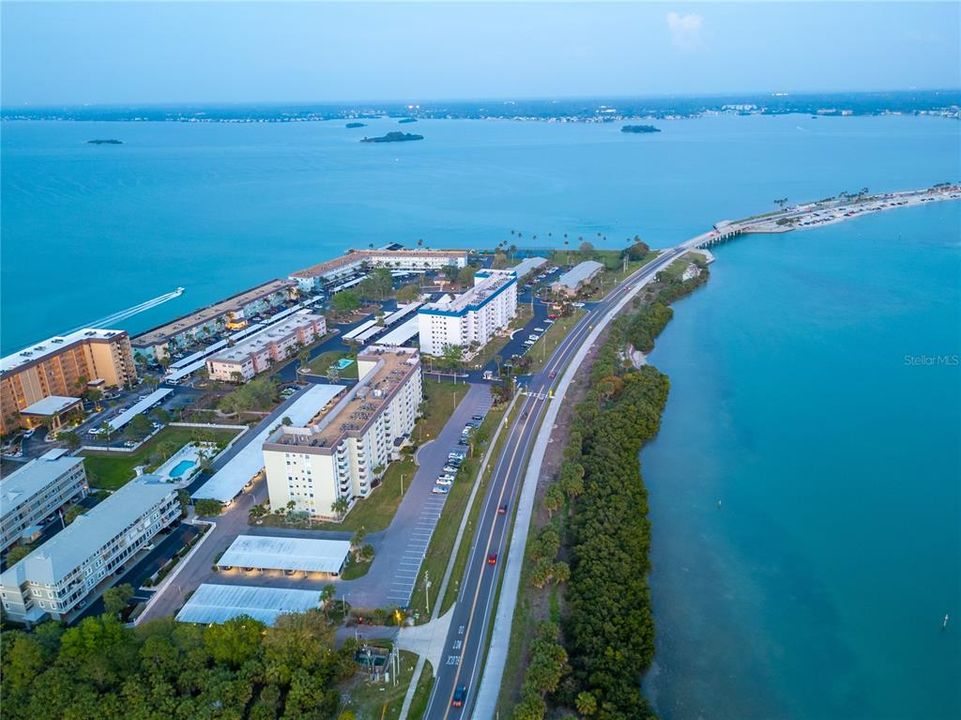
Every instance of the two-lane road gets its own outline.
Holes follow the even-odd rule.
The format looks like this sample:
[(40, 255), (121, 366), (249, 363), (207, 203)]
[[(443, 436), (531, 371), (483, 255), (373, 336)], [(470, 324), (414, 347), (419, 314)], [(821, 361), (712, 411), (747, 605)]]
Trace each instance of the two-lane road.
[[(530, 376), (523, 391), (527, 393), (520, 404), (518, 421), (508, 436), (495, 465), (493, 479), (484, 497), (478, 524), (463, 576), (440, 667), (436, 668), (436, 678), (426, 716), (430, 720), (437, 718), (471, 718), (497, 598), (497, 590), (505, 549), (509, 545), (511, 525), (510, 520), (526, 471), (529, 455), (539, 431), (541, 417), (550, 392), (575, 354), (599, 322), (607, 322), (610, 311), (637, 282), (656, 273), (690, 248), (680, 246), (666, 252), (628, 277), (603, 300), (593, 305), (552, 354), (543, 370)], [(465, 689), (461, 707), (453, 707), (455, 692), (459, 686)], [(509, 512), (501, 516), (497, 510), (506, 503)]]

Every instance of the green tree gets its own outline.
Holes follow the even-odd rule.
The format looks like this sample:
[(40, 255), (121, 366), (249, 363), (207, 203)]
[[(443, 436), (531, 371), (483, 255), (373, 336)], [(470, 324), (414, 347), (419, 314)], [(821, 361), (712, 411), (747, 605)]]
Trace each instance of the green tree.
[(134, 595), (134, 588), (129, 584), (125, 583), (123, 584), (109, 588), (103, 593), (103, 600), (105, 612), (110, 615), (118, 617)]
[(130, 439), (135, 440), (140, 440), (144, 438), (154, 430), (151, 422), (147, 416), (143, 414), (139, 414), (133, 417), (124, 429), (124, 435)]
[(64, 520), (66, 524), (70, 524), (78, 517), (85, 512), (85, 508), (79, 504), (75, 504), (68, 508), (64, 514)]
[(30, 545), (16, 545), (8, 551), (6, 562), (8, 567), (9, 567), (18, 562), (31, 553), (33, 549)]
[(446, 344), (443, 348), (441, 357), (438, 359), (438, 363), (441, 367), (450, 371), (455, 371), (460, 368), (463, 361), (463, 351), (461, 347), (453, 344)]
[(507, 267), (507, 255), (502, 251), (496, 251), (492, 263), (492, 267), (495, 269), (501, 269)]
[(582, 241), (579, 246), (579, 251), (582, 257), (587, 257), (593, 255), (594, 251), (594, 247), (593, 244), (587, 241)]
[(258, 621), (248, 616), (240, 616), (219, 624), (213, 624), (204, 629), (203, 640), (204, 646), (216, 662), (225, 664), (235, 669), (256, 655), (260, 649), (261, 635), (264, 630), (264, 625)]
[(82, 441), (79, 435), (76, 431), (64, 431), (59, 433), (58, 439), (66, 443), (69, 448), (74, 450), (80, 447), (82, 443)]
[(592, 693), (585, 691), (578, 693), (575, 703), (575, 707), (580, 714), (586, 716), (593, 716), (597, 711), (597, 701), (595, 697)]
[(348, 314), (356, 310), (360, 307), (360, 300), (356, 292), (349, 290), (344, 290), (333, 295), (330, 301), (330, 309), (339, 314)]
[(172, 418), (169, 412), (165, 409), (161, 407), (156, 407), (149, 413), (155, 421), (161, 424), (165, 425), (170, 423)]
[(543, 500), (545, 509), (548, 511), (549, 517), (562, 508), (564, 504), (564, 494), (558, 483), (553, 483), (548, 487)]
[(197, 515), (202, 516), (216, 516), (220, 515), (223, 509), (223, 505), (220, 501), (213, 499), (199, 499), (195, 501), (194, 505)]
[(399, 288), (396, 294), (396, 298), (399, 303), (410, 303), (416, 301), (420, 295), (420, 289), (417, 284), (412, 283), (403, 286)]
[(473, 285), (476, 268), (470, 265), (467, 265), (460, 269), (457, 275), (457, 281), (461, 286), (466, 287)]
[(349, 500), (343, 496), (336, 499), (331, 505), (331, 511), (341, 518), (349, 509)]

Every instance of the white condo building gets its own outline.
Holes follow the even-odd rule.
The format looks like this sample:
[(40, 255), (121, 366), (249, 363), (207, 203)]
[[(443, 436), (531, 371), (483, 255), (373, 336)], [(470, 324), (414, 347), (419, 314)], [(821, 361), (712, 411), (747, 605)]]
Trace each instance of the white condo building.
[(207, 359), (206, 366), (211, 379), (226, 381), (235, 381), (239, 379), (246, 382), (270, 367), (271, 363), (285, 360), (295, 354), (298, 348), (312, 342), (326, 333), (326, 321), (323, 316), (302, 311), (279, 323), (253, 335)]
[(479, 346), (485, 345), (497, 331), (506, 327), (517, 314), (517, 276), (512, 270), (481, 270), (474, 275), (474, 287), (447, 302), (428, 303), (418, 309), (419, 341), (421, 352), (436, 356), (442, 355), (445, 346), (450, 345), (465, 348), (475, 343)]
[(5, 477), (0, 484), (0, 550), (4, 550), (19, 540), (26, 530), (33, 528), (72, 499), (85, 497), (88, 487), (82, 457), (65, 457), (66, 450), (59, 449), (50, 451)]
[(47, 616), (60, 621), (86, 605), (85, 601), (99, 586), (111, 584), (116, 578), (115, 573), (162, 530), (174, 523), (180, 517), (181, 508), (176, 489), (154, 476), (146, 475), (129, 482), (85, 514), (79, 516), (67, 527), (0, 575), (0, 599), (9, 618), (19, 622), (35, 623)]
[(292, 502), (295, 511), (304, 512), (315, 518), (334, 518), (333, 503), (343, 497), (350, 507), (357, 499), (367, 497), (379, 481), (389, 462), (398, 458), (400, 448), (413, 429), (423, 397), (419, 354), (416, 349), (370, 346), (357, 355), (359, 382), (332, 407), (325, 408), (304, 427), (282, 426), (265, 441), (263, 449), (270, 505), (275, 510), (283, 510)]

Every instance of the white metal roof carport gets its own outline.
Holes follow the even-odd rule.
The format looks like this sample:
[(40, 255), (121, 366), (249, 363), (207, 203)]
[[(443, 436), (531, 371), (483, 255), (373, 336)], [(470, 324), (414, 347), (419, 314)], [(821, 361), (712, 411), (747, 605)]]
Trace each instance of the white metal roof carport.
[(350, 549), (350, 542), (346, 540), (335, 540), (291, 537), (239, 535), (217, 562), (219, 567), (229, 567), (318, 572), (339, 575), (345, 563)]

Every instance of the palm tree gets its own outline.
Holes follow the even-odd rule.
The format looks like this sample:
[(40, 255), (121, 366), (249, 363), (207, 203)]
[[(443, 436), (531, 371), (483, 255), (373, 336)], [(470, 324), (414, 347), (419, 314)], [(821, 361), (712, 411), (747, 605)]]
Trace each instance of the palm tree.
[(328, 618), (329, 607), (334, 597), (335, 591), (334, 585), (330, 584), (326, 584), (321, 588), (319, 598), (325, 617)]
[(424, 243), (423, 239), (418, 239), (417, 242), (418, 247), (421, 248), (423, 247)]

